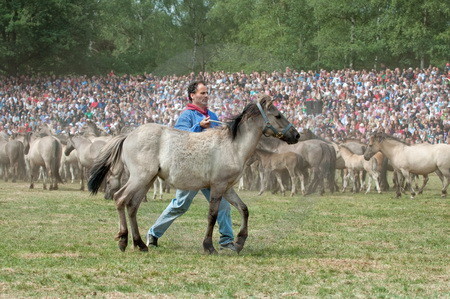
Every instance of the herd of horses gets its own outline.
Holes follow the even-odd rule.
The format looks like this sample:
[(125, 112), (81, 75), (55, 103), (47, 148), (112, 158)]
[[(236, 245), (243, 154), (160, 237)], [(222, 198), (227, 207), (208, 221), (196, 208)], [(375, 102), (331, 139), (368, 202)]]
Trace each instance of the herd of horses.
[[(114, 199), (119, 216), (119, 248), (124, 252), (128, 243), (128, 217), (134, 246), (143, 252), (149, 250), (140, 237), (136, 214), (150, 187), (162, 187), (163, 182), (175, 188), (187, 190), (211, 188), (207, 230), (203, 243), (204, 251), (210, 254), (217, 253), (212, 241), (212, 235), (220, 201), (223, 197), (238, 210), (241, 216), (241, 226), (235, 242), (238, 253), (242, 250), (248, 235), (248, 208), (232, 187), (258, 190), (260, 195), (267, 190), (284, 193), (289, 190), (292, 197), (299, 189), (302, 194), (324, 193), (327, 187), (331, 192), (339, 190), (335, 177), (340, 171), (343, 193), (351, 184), (353, 193), (365, 188), (369, 193), (373, 181), (378, 193), (388, 189), (387, 171), (392, 169), (397, 198), (408, 188), (412, 198), (423, 191), (430, 173), (436, 172), (442, 183), (442, 196), (446, 196), (450, 175), (450, 144), (422, 144), (408, 145), (403, 141), (383, 133), (374, 133), (367, 144), (354, 140), (346, 140), (339, 144), (318, 138), (309, 130), (297, 131), (274, 105), (269, 97), (262, 96), (256, 101), (246, 106), (241, 114), (233, 118), (222, 127), (199, 133), (191, 133), (156, 124), (146, 124), (115, 136), (107, 136), (94, 124), (88, 122), (84, 131), (76, 136), (56, 136), (45, 124), (35, 131), (22, 136), (0, 135), (0, 171), (5, 180), (29, 179), (30, 188), (34, 188), (34, 183), (41, 175), (44, 189), (56, 190), (64, 180), (73, 182), (77, 174), (81, 181), (80, 189), (84, 191), (86, 178), (89, 191), (95, 194), (100, 190), (105, 190), (105, 198)], [(420, 175), (424, 178), (422, 187), (416, 192), (413, 178)]]

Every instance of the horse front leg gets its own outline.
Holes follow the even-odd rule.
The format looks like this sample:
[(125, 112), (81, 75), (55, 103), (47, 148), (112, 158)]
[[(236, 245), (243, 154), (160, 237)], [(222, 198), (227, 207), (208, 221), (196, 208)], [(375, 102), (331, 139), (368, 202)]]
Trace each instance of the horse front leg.
[(373, 174), (373, 178), (375, 182), (376, 189), (379, 194), (381, 193), (381, 189), (379, 181), (380, 175), (378, 172), (374, 172)]
[(277, 172), (274, 173), (276, 174), (274, 174), (279, 185), (283, 196), (285, 196), (285, 188), (282, 181), (281, 175)]
[[(365, 194), (368, 194), (370, 191), (372, 183), (372, 175), (371, 173), (367, 173), (368, 176), (367, 187)], [(375, 181), (377, 180), (375, 179), (374, 179)]]
[(409, 184), (411, 195), (410, 194), (411, 199), (415, 199), (414, 198), (416, 194), (416, 193), (413, 187), (413, 183), (411, 179), (411, 173), (410, 175), (409, 171), (404, 170), (403, 169), (402, 174), (404, 177), (407, 185), (408, 184)]
[(217, 220), (218, 212), (220, 203), (222, 196), (215, 196), (211, 195), (211, 199), (210, 200), (209, 205), (208, 224), (206, 234), (203, 242), (203, 246), (205, 253), (212, 254), (217, 254), (217, 252), (213, 245), (212, 237), (214, 226)]
[(268, 187), (268, 181), (269, 175), (265, 173), (265, 171), (264, 170), (260, 170), (259, 176), (260, 178), (260, 190), (258, 194), (259, 196), (263, 194), (264, 192)]
[(238, 210), (242, 217), (241, 226), (235, 242), (236, 251), (239, 253), (243, 248), (245, 243), (248, 236), (248, 224), (249, 212), (247, 207), (245, 204), (237, 194), (233, 188), (231, 188), (225, 193), (224, 198)]

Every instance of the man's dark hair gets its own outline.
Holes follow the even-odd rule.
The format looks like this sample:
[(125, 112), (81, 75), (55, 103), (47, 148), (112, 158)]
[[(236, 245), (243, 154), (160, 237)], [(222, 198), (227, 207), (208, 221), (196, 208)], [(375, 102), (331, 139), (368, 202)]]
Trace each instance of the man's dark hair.
[(191, 93), (195, 93), (197, 90), (198, 85), (201, 84), (205, 85), (206, 87), (206, 83), (203, 81), (195, 81), (191, 83), (190, 83), (188, 87), (188, 97), (190, 101), (192, 101), (191, 94)]

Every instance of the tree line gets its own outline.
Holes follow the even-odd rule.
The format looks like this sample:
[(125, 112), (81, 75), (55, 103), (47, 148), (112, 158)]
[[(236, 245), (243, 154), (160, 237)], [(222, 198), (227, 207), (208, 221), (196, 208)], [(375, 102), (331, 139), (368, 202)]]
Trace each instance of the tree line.
[(229, 72), (243, 71), (247, 72), (282, 70), (286, 67), (297, 69), (321, 69), (407, 67), (443, 66), (449, 60), (450, 46), (450, 2), (437, 0), (245, 0), (42, 0), (0, 0), (0, 74), (16, 75), (23, 74), (104, 74), (112, 70), (118, 73), (153, 73), (159, 75), (222, 70)]

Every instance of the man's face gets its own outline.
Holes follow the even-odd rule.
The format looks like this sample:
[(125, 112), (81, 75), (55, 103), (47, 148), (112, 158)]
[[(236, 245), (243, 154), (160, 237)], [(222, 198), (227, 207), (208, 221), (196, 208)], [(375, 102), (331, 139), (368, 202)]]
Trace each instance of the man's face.
[(209, 99), (207, 87), (203, 84), (199, 84), (197, 87), (196, 91), (195, 93), (191, 93), (192, 103), (197, 106), (205, 110), (208, 104), (208, 99)]

